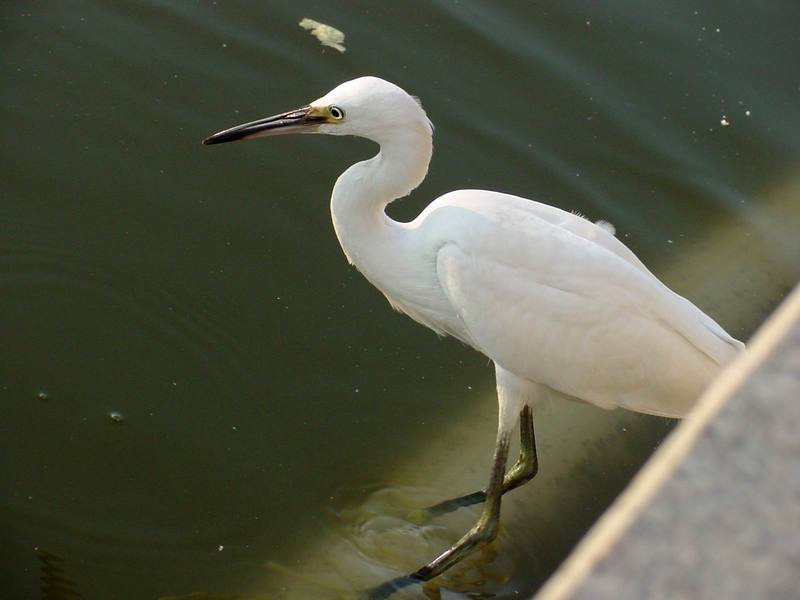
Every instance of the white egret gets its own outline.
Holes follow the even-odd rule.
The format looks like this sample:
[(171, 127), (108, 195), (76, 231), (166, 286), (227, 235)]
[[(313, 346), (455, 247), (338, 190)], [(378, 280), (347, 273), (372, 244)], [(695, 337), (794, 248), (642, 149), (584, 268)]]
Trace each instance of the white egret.
[[(494, 362), (499, 406), (498, 428), (491, 475), (487, 489), (430, 508), (432, 513), (486, 500), (477, 524), (453, 546), (406, 579), (429, 581), (497, 534), (501, 494), (531, 479), (538, 470), (530, 406), (551, 392), (609, 409), (618, 407), (649, 414), (682, 418), (712, 379), (744, 346), (701, 310), (660, 282), (604, 224), (595, 224), (582, 217), (545, 204), (502, 193), (479, 190), (458, 190), (437, 198), (410, 223), (395, 222), (384, 211), (389, 202), (407, 195), (425, 178), (432, 152), (432, 126), (419, 101), (397, 86), (376, 77), (363, 77), (341, 84), (326, 95), (298, 109), (224, 130), (204, 140), (205, 145), (295, 132), (361, 136), (380, 144), (376, 156), (351, 166), (336, 180), (331, 197), (332, 222), (346, 258), (387, 298), (391, 306), (441, 335), (450, 335), (480, 351)], [(521, 450), (518, 462), (505, 474), (510, 434), (520, 420)]]

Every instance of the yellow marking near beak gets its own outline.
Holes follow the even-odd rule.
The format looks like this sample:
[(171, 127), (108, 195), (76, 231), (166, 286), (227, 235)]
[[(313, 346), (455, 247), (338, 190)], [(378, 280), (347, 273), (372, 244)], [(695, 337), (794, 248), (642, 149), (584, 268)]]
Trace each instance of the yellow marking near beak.
[(330, 112), (328, 107), (319, 107), (311, 106), (307, 113), (309, 116), (322, 117), (329, 119), (331, 118)]

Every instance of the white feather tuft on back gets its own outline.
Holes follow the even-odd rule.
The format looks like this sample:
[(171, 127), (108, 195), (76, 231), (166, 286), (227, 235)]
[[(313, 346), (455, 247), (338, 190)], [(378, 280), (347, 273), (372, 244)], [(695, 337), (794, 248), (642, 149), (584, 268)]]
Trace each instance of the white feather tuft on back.
[(612, 235), (615, 235), (616, 230), (614, 225), (608, 221), (604, 220), (599, 220), (594, 223)]

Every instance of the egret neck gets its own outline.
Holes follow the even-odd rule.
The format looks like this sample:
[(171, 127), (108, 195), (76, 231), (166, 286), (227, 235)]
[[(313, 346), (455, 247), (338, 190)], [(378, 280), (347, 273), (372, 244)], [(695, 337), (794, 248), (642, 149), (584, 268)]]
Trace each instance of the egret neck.
[[(331, 196), (331, 212), (334, 229), (347, 259), (372, 281), (377, 284), (377, 265), (400, 258), (403, 233), (406, 227), (390, 218), (385, 212), (386, 206), (393, 201), (407, 195), (425, 179), (432, 153), (432, 133), (427, 123), (414, 123), (405, 128), (396, 128), (376, 134), (371, 138), (381, 146), (378, 154), (372, 158), (352, 165), (337, 180)], [(385, 285), (378, 285), (385, 290)]]

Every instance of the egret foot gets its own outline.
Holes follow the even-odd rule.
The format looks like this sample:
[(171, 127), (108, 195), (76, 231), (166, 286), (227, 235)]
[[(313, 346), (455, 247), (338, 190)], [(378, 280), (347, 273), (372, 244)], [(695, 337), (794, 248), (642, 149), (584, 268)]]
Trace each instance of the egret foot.
[[(439, 504), (426, 510), (430, 513), (439, 514), (463, 506), (483, 501), (484, 505), (478, 521), (461, 539), (430, 562), (409, 575), (395, 578), (365, 592), (365, 600), (384, 600), (393, 595), (396, 591), (414, 584), (426, 582), (438, 576), (460, 561), (477, 548), (490, 542), (496, 537), (498, 530), (502, 494), (530, 480), (538, 470), (532, 417), (529, 406), (524, 405), (520, 412), (521, 451), (519, 459), (506, 476), (505, 471), (509, 447), (510, 431), (508, 418), (501, 412), (490, 480), (487, 489)], [(453, 507), (448, 510), (440, 510), (436, 512), (437, 507)]]
[(490, 542), (496, 537), (498, 530), (502, 490), (509, 443), (509, 432), (501, 429), (498, 434), (490, 482), (486, 492), (486, 498), (481, 515), (477, 522), (460, 540), (429, 563), (411, 574), (410, 577), (419, 581), (427, 581), (439, 575), (461, 560), (477, 547)]
[(421, 581), (412, 575), (405, 575), (387, 581), (375, 587), (364, 591), (358, 600), (386, 600), (398, 591), (404, 588), (421, 583)]

